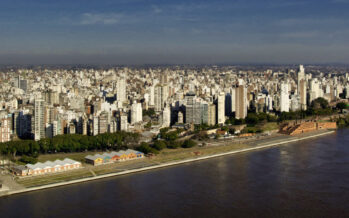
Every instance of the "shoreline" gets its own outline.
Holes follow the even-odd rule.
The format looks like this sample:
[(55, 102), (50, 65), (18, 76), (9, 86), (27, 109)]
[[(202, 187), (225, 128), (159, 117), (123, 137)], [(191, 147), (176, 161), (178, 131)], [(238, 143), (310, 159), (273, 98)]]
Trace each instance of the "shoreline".
[(183, 160), (176, 161), (160, 164), (153, 166), (144, 167), (136, 169), (126, 170), (121, 172), (113, 173), (86, 178), (71, 180), (71, 181), (55, 183), (36, 187), (27, 188), (11, 191), (3, 191), (4, 193), (0, 190), (0, 197), (10, 196), (11, 195), (18, 194), (46, 189), (74, 184), (98, 180), (106, 178), (119, 176), (124, 175), (156, 169), (188, 163), (198, 161), (235, 154), (245, 152), (267, 148), (285, 144), (304, 140), (326, 135), (336, 132), (332, 130), (333, 131), (329, 131), (308, 136), (299, 137), (292, 139), (287, 139), (283, 141), (279, 142), (272, 142), (268, 144), (263, 145), (258, 145), (250, 148), (246, 148), (222, 153), (205, 156)]

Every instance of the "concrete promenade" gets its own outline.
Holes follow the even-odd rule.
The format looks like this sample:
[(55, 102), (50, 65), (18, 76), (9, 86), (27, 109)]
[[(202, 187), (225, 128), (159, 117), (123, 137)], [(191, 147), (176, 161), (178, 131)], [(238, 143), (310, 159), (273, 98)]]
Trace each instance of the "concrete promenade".
[(283, 141), (272, 142), (260, 145), (255, 146), (250, 148), (241, 149), (233, 151), (212, 155), (200, 157), (193, 158), (185, 160), (176, 161), (152, 166), (129, 170), (126, 170), (122, 172), (114, 173), (86, 178), (73, 180), (71, 181), (57, 183), (30, 188), (26, 188), (12, 191), (0, 192), (0, 197), (5, 196), (22, 193), (45, 189), (68, 185), (96, 180), (111, 177), (123, 175), (155, 169), (160, 168), (177, 165), (197, 161), (209, 159), (224, 156), (238, 153), (251, 151), (259, 149), (267, 148), (275, 146), (299, 141), (317, 137), (334, 133), (336, 131), (328, 131), (308, 136), (292, 138), (293, 139), (287, 139)]

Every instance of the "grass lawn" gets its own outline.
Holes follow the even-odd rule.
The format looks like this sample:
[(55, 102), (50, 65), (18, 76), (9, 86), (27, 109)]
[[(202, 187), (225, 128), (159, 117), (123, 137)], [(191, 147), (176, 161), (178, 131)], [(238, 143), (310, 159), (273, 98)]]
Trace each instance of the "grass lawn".
[(269, 122), (267, 123), (262, 126), (261, 127), (262, 130), (265, 131), (277, 130), (279, 127), (279, 125), (275, 122)]
[(181, 160), (182, 160), (199, 156), (194, 153), (195, 152), (200, 152), (200, 156), (204, 156), (222, 153), (241, 149), (250, 147), (248, 145), (240, 144), (232, 144), (234, 145), (215, 146), (199, 147), (187, 148), (169, 149), (165, 149), (159, 154), (151, 158), (156, 162), (163, 163), (165, 162)]

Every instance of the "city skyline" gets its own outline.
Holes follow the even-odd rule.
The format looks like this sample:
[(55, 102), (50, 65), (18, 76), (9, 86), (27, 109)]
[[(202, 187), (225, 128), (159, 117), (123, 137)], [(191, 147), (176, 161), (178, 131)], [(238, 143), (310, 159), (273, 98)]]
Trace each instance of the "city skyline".
[(341, 63), (348, 64), (349, 48), (348, 16), (346, 12), (349, 2), (345, 0), (299, 1), (255, 1), (257, 0), (228, 2), (222, 1), (181, 1), (171, 2), (155, 0), (144, 2), (136, 0), (128, 1), (111, 1), (107, 0), (90, 2), (80, 1), (71, 1), (50, 2), (39, 0), (29, 2), (22, 0), (11, 1), (5, 0), (0, 3), (0, 26), (3, 31), (0, 37), (0, 64), (181, 64), (262, 63), (284, 64), (305, 63)]

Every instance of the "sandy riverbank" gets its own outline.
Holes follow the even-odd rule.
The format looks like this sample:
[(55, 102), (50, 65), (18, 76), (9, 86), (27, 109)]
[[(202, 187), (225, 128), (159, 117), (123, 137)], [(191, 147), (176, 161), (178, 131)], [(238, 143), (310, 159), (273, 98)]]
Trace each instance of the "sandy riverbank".
[(268, 143), (260, 145), (257, 145), (253, 147), (236, 150), (212, 155), (197, 157), (189, 159), (169, 162), (167, 163), (163, 163), (153, 166), (145, 167), (129, 170), (125, 170), (125, 171), (92, 177), (80, 179), (77, 179), (65, 182), (61, 182), (52, 184), (29, 188), (25, 188), (16, 190), (0, 192), (0, 196), (5, 196), (22, 193), (45, 189), (73, 184), (91, 181), (105, 178), (123, 175), (139, 172), (160, 168), (177, 165), (191, 162), (209, 159), (224, 156), (238, 153), (251, 151), (275, 146), (304, 140), (334, 133), (336, 131), (328, 131), (320, 133), (315, 133), (311, 135), (304, 136), (291, 138), (288, 138), (282, 141), (279, 140), (275, 142), (271, 141)]

